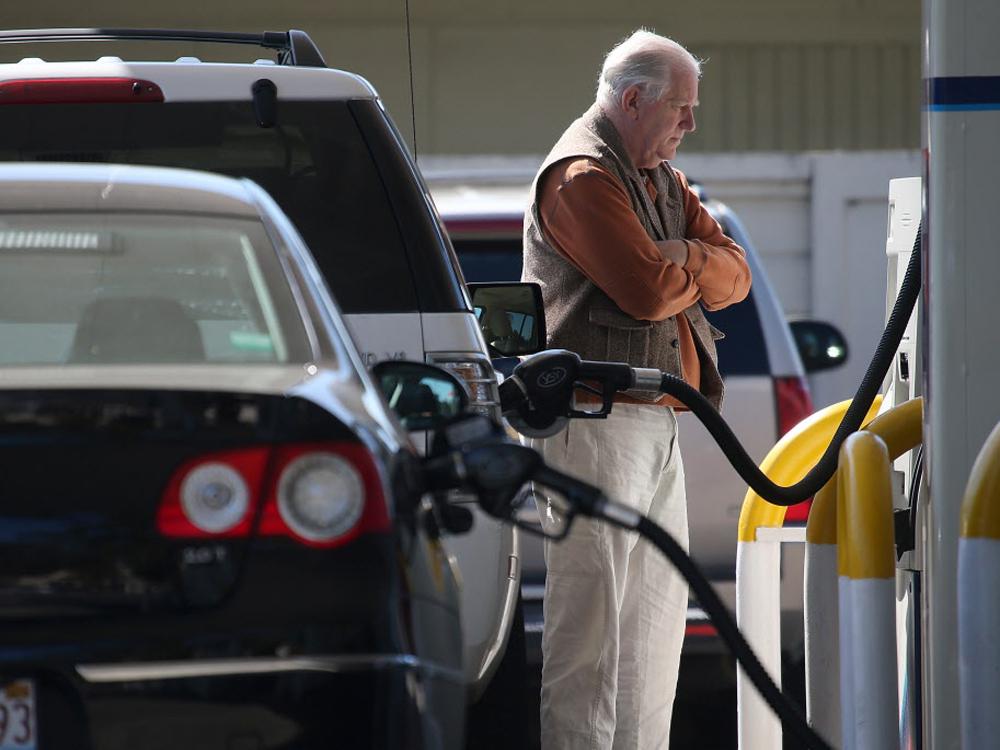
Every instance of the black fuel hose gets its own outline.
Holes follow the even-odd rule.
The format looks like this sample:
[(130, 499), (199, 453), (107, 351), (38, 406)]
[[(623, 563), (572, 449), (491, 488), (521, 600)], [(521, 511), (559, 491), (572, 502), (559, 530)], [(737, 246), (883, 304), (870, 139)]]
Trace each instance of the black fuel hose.
[(694, 596), (713, 624), (721, 638), (760, 695), (780, 721), (784, 729), (810, 750), (832, 750), (831, 746), (811, 727), (797, 702), (784, 694), (771, 677), (741, 632), (736, 621), (698, 565), (670, 533), (645, 516), (632, 509), (612, 501), (595, 488), (564, 473), (541, 464), (533, 475), (534, 480), (563, 493), (576, 511), (626, 529), (635, 531), (658, 549), (684, 578)]
[(757, 494), (772, 504), (784, 506), (794, 505), (813, 495), (827, 483), (837, 469), (839, 448), (846, 438), (859, 429), (881, 386), (892, 362), (919, 294), (921, 283), (921, 225), (918, 230), (904, 278), (885, 329), (862, 381), (836, 432), (823, 455), (806, 476), (791, 486), (781, 486), (770, 480), (747, 453), (727, 423), (702, 394), (677, 377), (663, 374), (660, 391), (678, 399), (703, 423), (738, 473)]
[[(452, 453), (444, 453), (425, 462), (425, 471), (433, 486), (451, 488), (460, 485), (474, 492), (483, 510), (499, 519), (520, 525), (517, 516), (517, 487), (529, 480), (556, 491), (564, 499), (564, 510), (568, 515), (563, 535), (549, 536), (556, 544), (562, 539), (576, 515), (588, 516), (637, 533), (657, 548), (678, 571), (755, 688), (789, 733), (811, 750), (830, 750), (828, 743), (809, 725), (800, 707), (776, 685), (740, 631), (734, 618), (698, 566), (670, 533), (634, 509), (612, 501), (598, 488), (546, 464), (537, 452), (527, 447), (504, 440), (502, 435), (487, 427), (480, 428), (480, 440), (478, 444), (467, 439), (471, 429), (458, 422), (457, 439), (449, 442), (460, 447)], [(476, 421), (466, 421), (464, 425), (478, 426)]]
[[(832, 750), (831, 746), (810, 726), (797, 703), (782, 693), (770, 676), (740, 631), (732, 615), (722, 602), (715, 590), (693, 560), (670, 534), (643, 515), (633, 528), (662, 552), (685, 579), (699, 604), (709, 617), (722, 639), (758, 692), (781, 722), (784, 729), (794, 736), (809, 750)], [(601, 517), (623, 527), (630, 527), (606, 516)]]

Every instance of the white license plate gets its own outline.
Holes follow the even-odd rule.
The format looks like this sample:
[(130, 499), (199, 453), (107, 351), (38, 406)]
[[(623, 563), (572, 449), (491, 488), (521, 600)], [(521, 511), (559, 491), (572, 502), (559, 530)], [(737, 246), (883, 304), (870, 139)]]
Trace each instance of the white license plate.
[(17, 680), (0, 685), (0, 750), (37, 750), (37, 731), (35, 693), (34, 683), (29, 680)]

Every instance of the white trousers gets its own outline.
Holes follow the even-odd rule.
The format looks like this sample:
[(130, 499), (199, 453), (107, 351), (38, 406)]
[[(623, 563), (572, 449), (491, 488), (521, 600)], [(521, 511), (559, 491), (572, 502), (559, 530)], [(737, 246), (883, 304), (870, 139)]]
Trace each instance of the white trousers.
[[(599, 521), (577, 517), (566, 540), (545, 543), (546, 575), (542, 648), (541, 723), (543, 750), (612, 750), (667, 748), (688, 602), (688, 585), (654, 546), (630, 532)], [(671, 409), (655, 406), (616, 404), (607, 420), (572, 420), (565, 431), (549, 439), (531, 441), (549, 464), (602, 488), (609, 498), (637, 509), (670, 532), (688, 549), (688, 529), (683, 467), (677, 442), (677, 421)], [(546, 507), (538, 507), (544, 518)]]

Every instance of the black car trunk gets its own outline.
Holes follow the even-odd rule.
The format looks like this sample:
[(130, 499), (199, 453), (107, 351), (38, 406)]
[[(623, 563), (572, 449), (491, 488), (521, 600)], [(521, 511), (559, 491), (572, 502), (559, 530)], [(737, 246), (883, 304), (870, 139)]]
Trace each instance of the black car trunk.
[[(172, 477), (180, 466), (207, 454), (305, 440), (356, 440), (340, 421), (307, 401), (282, 396), (154, 390), (37, 390), (0, 392), (0, 620), (86, 617), (113, 612), (163, 614), (209, 608), (220, 604), (237, 587), (253, 528), (246, 534), (189, 539), (164, 535), (156, 520)], [(258, 514), (264, 499), (264, 486), (250, 488), (252, 513)], [(264, 470), (260, 484), (269, 481)]]

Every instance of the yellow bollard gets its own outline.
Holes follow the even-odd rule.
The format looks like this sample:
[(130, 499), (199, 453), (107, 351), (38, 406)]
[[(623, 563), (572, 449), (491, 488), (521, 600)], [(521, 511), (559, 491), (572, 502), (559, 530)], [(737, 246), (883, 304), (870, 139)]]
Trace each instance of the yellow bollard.
[(841, 735), (843, 750), (882, 750), (898, 744), (897, 717), (898, 713), (895, 617), (895, 564), (893, 540), (891, 469), (889, 451), (881, 438), (867, 431), (861, 431), (848, 437), (842, 446), (838, 476), (838, 506), (837, 517), (839, 586)]
[[(806, 705), (808, 722), (832, 745), (841, 746), (840, 671), (837, 540), (837, 506), (838, 484), (836, 474), (815, 496), (807, 524), (804, 564), (804, 607), (806, 674)], [(922, 436), (923, 399), (917, 398), (899, 405), (875, 418), (863, 429), (880, 437), (886, 444), (890, 462), (920, 444)]]

